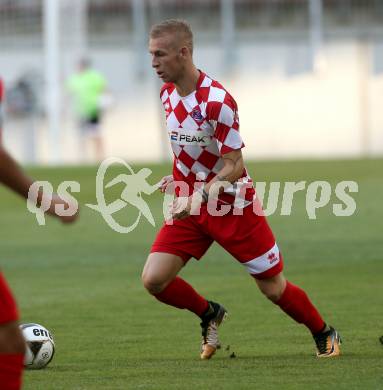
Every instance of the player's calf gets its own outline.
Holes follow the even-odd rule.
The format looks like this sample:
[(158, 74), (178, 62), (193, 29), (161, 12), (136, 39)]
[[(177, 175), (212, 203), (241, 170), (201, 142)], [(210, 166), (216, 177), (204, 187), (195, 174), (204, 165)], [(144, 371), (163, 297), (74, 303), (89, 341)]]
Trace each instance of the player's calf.
[(255, 279), (258, 286), (261, 292), (270, 300), (275, 303), (281, 298), (286, 287), (286, 280), (281, 272), (276, 275), (266, 279)]

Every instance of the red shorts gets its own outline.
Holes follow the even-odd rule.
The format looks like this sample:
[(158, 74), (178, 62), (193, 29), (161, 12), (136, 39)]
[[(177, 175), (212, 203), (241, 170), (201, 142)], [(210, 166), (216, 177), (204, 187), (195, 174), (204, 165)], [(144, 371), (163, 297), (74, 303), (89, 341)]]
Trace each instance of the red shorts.
[(218, 243), (243, 265), (251, 275), (258, 279), (265, 279), (276, 275), (283, 270), (283, 261), (274, 237), (265, 217), (255, 214), (251, 204), (243, 209), (243, 215), (235, 215), (231, 212), (222, 216), (210, 216), (206, 207), (202, 207), (199, 216), (193, 215), (181, 220), (174, 220), (172, 225), (164, 224), (152, 245), (151, 252), (161, 252), (174, 254), (182, 258), (185, 263), (192, 257), (199, 260), (214, 241)]
[(10, 289), (4, 277), (0, 271), (0, 324), (1, 324), (18, 320), (18, 312), (16, 304)]

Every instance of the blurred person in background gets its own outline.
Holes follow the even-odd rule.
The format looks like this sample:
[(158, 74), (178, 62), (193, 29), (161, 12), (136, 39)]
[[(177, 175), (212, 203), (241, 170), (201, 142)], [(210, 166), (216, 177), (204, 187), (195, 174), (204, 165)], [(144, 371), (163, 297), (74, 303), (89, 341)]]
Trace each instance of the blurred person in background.
[(81, 153), (84, 153), (90, 146), (92, 158), (100, 162), (104, 157), (104, 146), (102, 134), (102, 127), (103, 111), (110, 103), (110, 99), (107, 93), (107, 82), (103, 75), (98, 71), (92, 68), (91, 61), (87, 58), (82, 58), (79, 63), (77, 72), (71, 76), (67, 82), (67, 87), (74, 100), (74, 106), (79, 124), (81, 141)]
[[(4, 277), (0, 270), (0, 390), (17, 390), (21, 388), (22, 375), (25, 347), (25, 342), (18, 324), (19, 317), (16, 303)], [(4, 185), (16, 193), (27, 199), (30, 187), (33, 183), (32, 179), (28, 177), (25, 173), (3, 146), (1, 137), (2, 129), (2, 105), (4, 94), (4, 85), (0, 78), (0, 183)], [(64, 209), (70, 206), (66, 201), (57, 195), (53, 195), (50, 207), (47, 213), (58, 218), (64, 223), (70, 223), (75, 221), (78, 214), (71, 216), (61, 216), (56, 213), (56, 205), (64, 205)], [(37, 201), (41, 204), (43, 193), (39, 192)]]
[[(187, 309), (201, 319), (202, 330), (201, 359), (210, 359), (219, 347), (218, 328), (228, 313), (221, 304), (208, 300), (198, 292), (178, 274), (192, 257), (199, 260), (215, 240), (243, 265), (254, 279), (259, 289), (267, 298), (298, 323), (304, 324), (314, 338), (318, 357), (331, 357), (340, 355), (340, 338), (338, 332), (324, 321), (321, 315), (303, 290), (286, 279), (283, 273), (283, 261), (272, 231), (257, 201), (252, 180), (245, 167), (241, 150), (245, 146), (239, 131), (238, 108), (234, 99), (221, 84), (196, 68), (193, 59), (193, 35), (188, 23), (181, 20), (168, 20), (151, 27), (149, 49), (152, 59), (152, 66), (160, 79), (164, 82), (160, 94), (166, 117), (166, 126), (174, 155), (173, 174), (163, 178), (160, 189), (165, 192), (169, 186), (176, 191), (176, 198), (171, 206), (172, 224), (165, 223), (156, 236), (142, 274), (143, 283), (148, 292), (161, 302), (179, 309)], [(217, 207), (226, 209), (226, 214), (217, 214)], [(187, 193), (182, 194), (181, 187), (186, 187)], [(214, 194), (214, 187), (219, 190)]]

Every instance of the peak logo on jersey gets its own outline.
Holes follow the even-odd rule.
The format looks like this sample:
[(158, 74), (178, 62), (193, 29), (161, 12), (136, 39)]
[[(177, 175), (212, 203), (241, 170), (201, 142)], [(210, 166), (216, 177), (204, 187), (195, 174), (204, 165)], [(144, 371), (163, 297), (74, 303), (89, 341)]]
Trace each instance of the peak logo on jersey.
[(192, 111), (191, 115), (194, 120), (198, 121), (199, 122), (204, 120), (202, 119), (204, 119), (200, 110), (196, 108)]
[(178, 139), (178, 132), (174, 131), (170, 132), (170, 140), (173, 141), (177, 141)]
[(169, 132), (170, 137), (170, 141), (179, 145), (202, 146), (206, 146), (210, 144), (211, 142), (211, 136), (206, 133), (202, 131), (200, 131), (192, 133), (185, 133), (178, 131), (173, 131)]

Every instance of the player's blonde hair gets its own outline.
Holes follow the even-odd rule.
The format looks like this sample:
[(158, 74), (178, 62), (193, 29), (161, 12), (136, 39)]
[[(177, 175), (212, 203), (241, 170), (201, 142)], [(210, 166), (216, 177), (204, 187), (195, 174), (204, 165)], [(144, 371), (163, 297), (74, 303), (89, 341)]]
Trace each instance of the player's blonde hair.
[(178, 41), (185, 45), (189, 50), (192, 55), (193, 51), (193, 34), (190, 26), (188, 22), (184, 20), (180, 19), (168, 19), (154, 25), (151, 29), (150, 34), (150, 38), (157, 38), (165, 34), (172, 34), (176, 36)]

